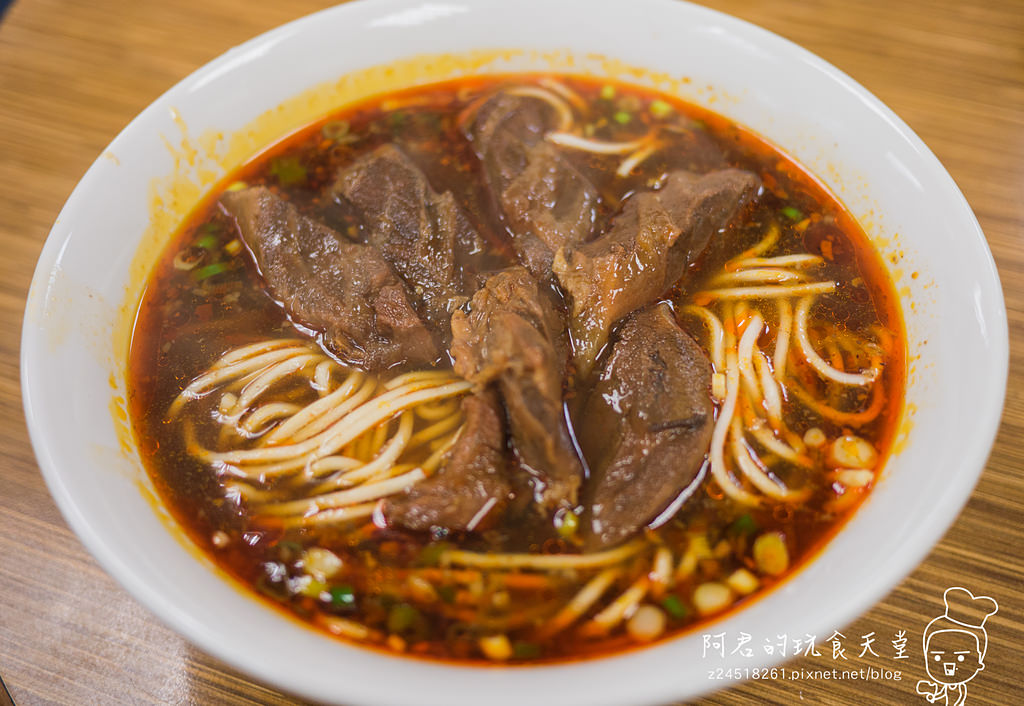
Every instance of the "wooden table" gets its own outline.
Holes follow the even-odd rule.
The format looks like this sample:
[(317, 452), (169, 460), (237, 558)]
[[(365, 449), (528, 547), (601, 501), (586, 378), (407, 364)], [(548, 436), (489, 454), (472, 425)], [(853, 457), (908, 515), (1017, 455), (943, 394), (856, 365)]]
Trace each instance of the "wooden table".
[[(30, 447), (21, 407), (18, 360), (21, 316), (34, 263), (58, 210), (93, 158), (136, 113), (190, 71), (251, 36), (331, 3), (319, 0), (178, 0), (169, 3), (152, 0), (17, 0), (0, 23), (0, 415), (0, 672), (17, 703), (293, 703), (290, 699), (247, 679), (193, 647), (159, 623), (102, 572), (66, 526), (45, 488)], [(1018, 552), (1024, 538), (1024, 359), (1024, 73), (1024, 4), (1017, 0), (778, 0), (758, 4), (743, 0), (714, 0), (708, 4), (789, 37), (849, 73), (902, 116), (946, 165), (976, 212), (998, 263), (1007, 299), (1013, 350), (1005, 416), (990, 462), (964, 513), (925, 563), (881, 603), (843, 631), (847, 651), (862, 652), (862, 636), (875, 633), (877, 658), (865, 655), (856, 666), (903, 670), (903, 680), (827, 681), (804, 678), (746, 682), (708, 698), (715, 703), (810, 702), (926, 702), (914, 694), (914, 681), (923, 677), (919, 641), (925, 623), (940, 612), (942, 589), (957, 583), (997, 598), (1001, 611), (989, 621), (988, 667), (971, 683), (969, 704), (1019, 702), (1024, 634), (1024, 561)], [(889, 642), (898, 630), (907, 630), (912, 659), (895, 663)], [(792, 660), (785, 669), (821, 670), (833, 666), (827, 657)]]

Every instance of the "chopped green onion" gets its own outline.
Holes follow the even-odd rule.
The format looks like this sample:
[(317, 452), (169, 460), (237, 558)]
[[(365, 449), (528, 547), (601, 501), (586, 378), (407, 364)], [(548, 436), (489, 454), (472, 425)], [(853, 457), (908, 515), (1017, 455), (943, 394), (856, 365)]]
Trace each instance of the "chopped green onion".
[(197, 282), (201, 282), (209, 278), (220, 274), (231, 269), (231, 265), (226, 262), (217, 262), (201, 268), (195, 271), (193, 276)]
[(660, 99), (656, 99), (650, 103), (649, 109), (652, 115), (657, 118), (664, 118), (671, 114), (673, 110), (670, 104)]
[(391, 607), (388, 616), (387, 623), (388, 631), (392, 633), (400, 633), (409, 629), (416, 622), (419, 617), (419, 611), (415, 608), (407, 603), (397, 603)]
[(745, 513), (734, 521), (732, 527), (738, 534), (749, 534), (757, 530), (758, 526), (756, 522), (749, 513)]
[(340, 606), (351, 606), (355, 604), (355, 595), (352, 587), (347, 585), (333, 587), (329, 589), (332, 604)]
[(541, 650), (540, 646), (534, 643), (522, 641), (513, 642), (512, 649), (512, 657), (519, 659), (532, 659), (541, 656)]
[(230, 255), (236, 255), (241, 251), (242, 247), (241, 241), (236, 238), (227, 243), (224, 247), (224, 251)]
[(205, 250), (211, 250), (215, 249), (218, 243), (218, 239), (215, 235), (209, 234), (201, 237), (195, 241), (194, 245)]
[(799, 210), (791, 206), (787, 206), (781, 209), (781, 213), (793, 222), (797, 222), (803, 219), (803, 213)]
[(624, 125), (629, 123), (632, 119), (632, 115), (628, 112), (624, 111), (618, 111), (613, 115), (613, 119), (620, 124)]
[(606, 100), (610, 100), (615, 97), (616, 93), (614, 86), (610, 85), (603, 85), (600, 91), (600, 98)]
[(783, 536), (779, 531), (762, 533), (754, 542), (752, 548), (752, 555), (759, 571), (770, 576), (779, 576), (786, 572), (789, 566), (789, 553)]
[(443, 585), (436, 588), (437, 593), (441, 600), (448, 604), (454, 603), (456, 595), (456, 590), (454, 586), (448, 585)]
[(312, 579), (301, 588), (300, 593), (306, 597), (317, 598), (326, 590), (327, 586), (324, 582), (314, 579)]
[(556, 531), (562, 537), (567, 539), (576, 535), (579, 525), (579, 519), (577, 515), (570, 510), (566, 510), (558, 516), (556, 516)]
[(305, 181), (307, 175), (306, 168), (294, 157), (282, 157), (271, 160), (269, 172), (274, 176), (281, 185), (294, 185), (299, 184)]
[(665, 611), (672, 617), (676, 619), (682, 619), (686, 617), (689, 611), (676, 595), (670, 594), (663, 599), (661, 604)]
[(415, 561), (416, 566), (437, 566), (444, 552), (451, 548), (450, 544), (446, 542), (432, 542), (423, 547)]

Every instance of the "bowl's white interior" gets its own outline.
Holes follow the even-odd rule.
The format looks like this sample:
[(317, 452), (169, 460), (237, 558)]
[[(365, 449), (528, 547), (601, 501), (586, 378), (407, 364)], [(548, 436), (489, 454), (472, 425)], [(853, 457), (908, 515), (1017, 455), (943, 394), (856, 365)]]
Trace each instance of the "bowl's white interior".
[(658, 0), (612, 4), (525, 2), (418, 3), (387, 0), (351, 4), (292, 23), (229, 52), (166, 93), (133, 122), (90, 169), (67, 203), (45, 245), (30, 293), (23, 336), (22, 369), (26, 414), (42, 471), (69, 523), (107, 570), (152, 611), (202, 648), (259, 678), (315, 699), (348, 703), (520, 704), (528, 693), (544, 702), (554, 692), (561, 703), (610, 704), (660, 702), (723, 686), (706, 678), (707, 666), (752, 667), (778, 661), (778, 657), (703, 659), (700, 633), (618, 657), (562, 666), (508, 669), (457, 668), (390, 657), (338, 643), (283, 617), (242, 592), (187, 546), (145, 496), (145, 476), (134, 450), (121, 448), (111, 399), (124, 394), (124, 352), (113, 336), (134, 277), (132, 264), (150, 223), (154, 181), (180, 169), (197, 170), (167, 149), (182, 140), (181, 125), (193, 136), (213, 128), (229, 134), (306, 89), (354, 71), (409, 56), (499, 48), (526, 49), (477, 68), (484, 71), (539, 70), (558, 67), (593, 73), (616, 72), (616, 64), (588, 57), (592, 52), (693, 82), (675, 84), (680, 95), (736, 119), (784, 148), (828, 184), (860, 219), (885, 255), (898, 258), (891, 271), (903, 298), (910, 357), (907, 436), (870, 499), (821, 556), (782, 587), (714, 628), (714, 632), (766, 636), (816, 634), (820, 641), (881, 598), (924, 557), (959, 512), (985, 463), (1001, 410), (1007, 367), (1006, 318), (996, 272), (977, 223), (954, 183), (919, 139), (890, 111), (850, 79), (814, 56), (763, 30), (703, 8)]

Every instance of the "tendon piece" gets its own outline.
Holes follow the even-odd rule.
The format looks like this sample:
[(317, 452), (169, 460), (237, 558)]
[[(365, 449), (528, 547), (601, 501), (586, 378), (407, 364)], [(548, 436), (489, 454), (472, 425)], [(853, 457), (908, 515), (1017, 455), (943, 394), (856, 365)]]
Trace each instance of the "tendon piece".
[(751, 173), (734, 169), (726, 169), (701, 176), (685, 171), (671, 172), (661, 190), (640, 192), (627, 199), (622, 210), (613, 220), (608, 232), (596, 240), (578, 246), (562, 248), (555, 256), (553, 268), (561, 287), (571, 299), (570, 332), (577, 369), (582, 376), (588, 375), (615, 322), (629, 313), (650, 303), (677, 283), (689, 264), (703, 252), (713, 234), (725, 226), (756, 190), (760, 180)]
[(405, 494), (394, 496), (386, 501), (383, 511), (388, 523), (418, 531), (428, 531), (434, 528), (465, 531), (479, 531), (494, 526), (510, 499), (512, 490), (506, 474), (504, 419), (497, 396), (493, 391), (485, 391), (463, 399), (462, 406), (465, 422), (446, 461), (436, 474), (409, 489)]
[(431, 325), (447, 330), (451, 314), (476, 288), (473, 280), (474, 258), (484, 252), (484, 244), (449, 191), (438, 193), (433, 190), (422, 171), (403, 151), (391, 144), (385, 144), (341, 171), (330, 190), (334, 196), (351, 204), (362, 215), (369, 243), (376, 247), (420, 300), (420, 312)]
[(562, 391), (566, 357), (561, 318), (525, 268), (515, 267), (492, 276), (473, 297), (468, 314), (458, 310), (452, 317), (452, 356), (456, 373), (481, 386), (496, 380), (506, 408), (511, 438), (522, 464), (531, 476), (542, 505), (548, 509), (575, 505), (584, 469), (572, 442), (563, 411)]
[(556, 127), (556, 116), (548, 104), (538, 98), (499, 93), (482, 106), (467, 131), (484, 168), (486, 182), (496, 199), (512, 237), (512, 242), (521, 262), (539, 279), (549, 278), (553, 254), (561, 247), (585, 241), (591, 236), (595, 223), (598, 192), (593, 184), (559, 153), (557, 148), (544, 140), (545, 133)]
[(410, 303), (406, 288), (385, 259), (371, 246), (348, 242), (328, 227), (299, 213), (293, 206), (264, 187), (255, 187), (226, 194), (221, 199), (222, 206), (234, 219), (242, 239), (250, 250), (271, 295), (295, 321), (321, 335), (325, 345), (346, 362), (371, 371), (405, 364), (418, 365), (434, 363), (441, 354), (438, 345)]
[(649, 523), (698, 481), (710, 443), (715, 418), (710, 394), (712, 367), (699, 345), (679, 328), (670, 309), (663, 303), (631, 315), (622, 326), (608, 358), (579, 415), (578, 431), (580, 444), (592, 470), (582, 530), (586, 550), (615, 546)]

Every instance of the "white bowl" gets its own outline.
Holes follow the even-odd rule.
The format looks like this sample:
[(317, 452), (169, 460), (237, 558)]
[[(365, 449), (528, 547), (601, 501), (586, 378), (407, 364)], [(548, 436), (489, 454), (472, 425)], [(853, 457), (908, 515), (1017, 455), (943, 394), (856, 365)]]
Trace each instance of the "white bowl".
[[(261, 680), (315, 700), (352, 704), (520, 704), (525, 703), (600, 704), (655, 703), (690, 697), (726, 684), (708, 679), (708, 667), (748, 669), (778, 663), (780, 655), (704, 657), (702, 632), (748, 633), (756, 640), (781, 634), (829, 636), (879, 600), (922, 560), (959, 513), (985, 463), (1000, 418), (1008, 361), (1006, 316), (996, 271), (977, 221), (953, 181), (923, 143), (885, 106), (840, 71), (791, 43), (754, 26), (697, 6), (660, 0), (594, 4), (583, 0), (413, 2), (377, 0), (349, 4), (293, 22), (233, 49), (178, 84), (141, 113), (93, 164), (65, 205), (42, 251), (29, 296), (23, 332), (22, 378), (28, 426), (45, 479), (70, 525), (103, 566), (151, 611), (199, 647)], [(509, 668), (458, 667), (394, 657), (338, 642), (283, 616), (237, 586), (192, 546), (156, 500), (125, 421), (125, 365), (132, 318), (147, 272), (173, 229), (216, 178), (283, 134), (348, 101), (376, 92), (466, 72), (571, 71), (624, 78), (661, 87), (737, 120), (781, 146), (838, 194), (884, 254), (901, 299), (909, 343), (907, 406), (898, 448), (868, 501), (819, 557), (773, 592), (707, 630), (618, 656), (555, 666)]]

